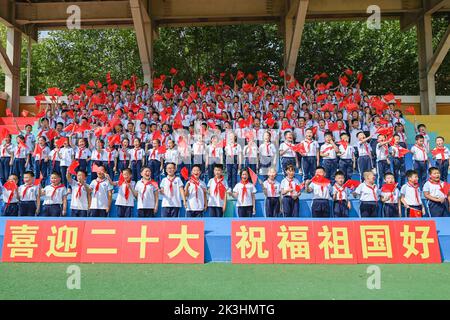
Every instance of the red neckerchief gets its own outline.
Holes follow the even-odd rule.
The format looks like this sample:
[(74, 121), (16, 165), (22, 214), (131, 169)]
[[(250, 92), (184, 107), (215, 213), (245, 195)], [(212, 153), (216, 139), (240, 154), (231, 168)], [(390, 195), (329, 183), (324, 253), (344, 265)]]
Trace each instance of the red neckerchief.
[(214, 157), (215, 159), (216, 155), (216, 147), (214, 146), (212, 146), (213, 150), (212, 148), (212, 157)]
[(155, 159), (156, 157), (156, 153), (157, 149), (155, 148), (153, 148), (151, 155), (150, 154), (151, 159)]
[(96, 180), (97, 183), (96, 183), (94, 195), (96, 195), (99, 190), (100, 185), (104, 180), (104, 179), (102, 180), (98, 178)]
[(447, 196), (445, 188), (445, 181), (443, 184), (441, 181), (437, 182), (435, 182), (430, 179), (428, 180), (431, 184), (435, 185), (439, 185), (440, 190), (444, 195), (446, 198)]
[(107, 148), (108, 158), (108, 165), (110, 165), (112, 154), (113, 150), (108, 150)]
[(241, 183), (243, 186), (242, 191), (242, 195), (241, 202), (244, 203), (245, 197), (248, 191), (246, 187), (246, 185), (248, 182), (248, 180), (242, 180)]
[(345, 187), (339, 187), (336, 183), (334, 186), (335, 189), (338, 193), (338, 198), (339, 202), (342, 202), (343, 198), (343, 193), (345, 189)]
[(81, 147), (79, 148), (78, 159), (81, 159), (82, 155), (83, 152), (85, 148), (83, 147)]
[(18, 147), (16, 154), (16, 158), (19, 158), (20, 157), (20, 153), (22, 148), (21, 144), (19, 142)]
[(134, 151), (134, 155), (136, 162), (138, 159), (137, 158), (137, 154), (140, 149), (141, 148), (135, 148)]
[(341, 139), (340, 144), (343, 148), (344, 150), (344, 154), (347, 150), (348, 146), (348, 142), (347, 142), (343, 140), (342, 141)]
[(168, 176), (167, 179), (168, 180), (170, 184), (169, 185), (170, 195), (173, 196), (173, 183), (176, 177), (173, 177), (171, 180)]
[(272, 181), (268, 180), (267, 181), (271, 187), (271, 193), (274, 198), (276, 194), (275, 182), (270, 182)]
[(445, 148), (443, 147), (436, 147), (434, 150), (440, 151), (436, 154), (436, 156), (440, 154), (443, 161), (444, 159), (445, 161)]
[(10, 144), (5, 144), (3, 147), (2, 152), (2, 156), (5, 157), (6, 149), (12, 144), (8, 143)]
[(426, 161), (427, 159), (427, 154), (425, 150), (426, 149), (419, 146), (420, 145), (415, 144), (415, 147), (421, 151), (423, 155), (424, 160)]
[(266, 143), (266, 146), (267, 156), (270, 156), (270, 143)]
[(364, 145), (365, 148), (368, 156), (371, 157), (371, 153), (369, 149), (369, 146), (367, 142), (365, 142)]
[(408, 182), (407, 181), (408, 186), (409, 186), (414, 189), (415, 193), (416, 202), (419, 204), (421, 203), (418, 190), (419, 188), (419, 184), (412, 185)]
[(124, 167), (126, 166), (127, 156), (127, 152), (123, 150), (125, 149), (121, 149), (123, 156), (123, 160), (124, 158), (123, 163)]
[(145, 132), (141, 132), (141, 139), (139, 140), (144, 141), (144, 138), (146, 133)]
[(377, 187), (376, 185), (373, 185), (373, 187), (369, 186), (370, 185), (365, 184), (367, 188), (371, 189), (372, 192), (375, 200), (373, 201), (378, 201), (378, 199), (376, 191), (375, 191)]
[(7, 201), (6, 208), (7, 208), (12, 200), (12, 199), (14, 195), (15, 190), (11, 190), (10, 193), (10, 194)]
[(219, 191), (222, 190), (225, 188), (223, 184), (224, 177), (223, 177), (219, 179), (218, 180), (215, 176), (214, 179), (215, 185), (214, 194), (216, 197), (218, 193), (220, 197), (223, 201), (224, 197), (224, 195), (222, 198), (222, 193)]
[(195, 186), (196, 199), (198, 199), (198, 191), (200, 183), (198, 179), (193, 176), (192, 175), (189, 181), (191, 183)]
[(55, 151), (52, 157), (52, 165), (54, 169), (55, 166), (56, 158), (58, 150), (57, 152), (56, 148)]
[(101, 151), (97, 151), (97, 160), (100, 160), (101, 156)]
[(58, 186), (54, 186), (52, 185), (50, 186), (54, 189), (51, 195), (51, 196), (52, 201), (55, 195), (57, 190), (64, 187), (64, 185), (60, 184)]
[(311, 140), (311, 141), (306, 140), (303, 142), (307, 142), (305, 143), (307, 144), (305, 150), (306, 148), (306, 153), (309, 153), (311, 144), (315, 141)]
[(144, 196), (147, 189), (147, 186), (151, 184), (151, 180), (147, 181), (149, 182), (144, 182), (144, 180), (141, 180), (142, 184), (143, 182), (144, 188), (142, 194), (142, 200), (144, 200)]
[(129, 186), (129, 182), (125, 181), (124, 182), (123, 184), (125, 185), (124, 195), (126, 200), (128, 201), (130, 193), (130, 190), (128, 184)]
[(78, 183), (78, 187), (75, 198), (77, 199), (81, 197), (81, 195), (83, 184), (82, 184), (78, 182), (77, 185)]
[(25, 185), (25, 187), (22, 194), (22, 199), (23, 201), (23, 197), (24, 199), (29, 188), (33, 187), (33, 185)]
[(231, 157), (234, 157), (234, 149), (237, 145), (235, 142), (232, 146), (231, 144), (230, 150), (231, 148)]
[(389, 154), (389, 149), (388, 145), (384, 145), (383, 147), (385, 150), (385, 155), (388, 156)]

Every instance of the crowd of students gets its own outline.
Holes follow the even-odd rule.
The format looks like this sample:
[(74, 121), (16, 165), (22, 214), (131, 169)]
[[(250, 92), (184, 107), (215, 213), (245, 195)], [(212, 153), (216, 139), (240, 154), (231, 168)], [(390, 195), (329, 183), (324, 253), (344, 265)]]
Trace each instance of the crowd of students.
[[(111, 209), (114, 192), (118, 216), (130, 218), (136, 205), (139, 217), (154, 217), (161, 206), (162, 217), (177, 217), (182, 206), (190, 217), (202, 217), (207, 211), (211, 217), (223, 217), (229, 197), (235, 198), (239, 217), (255, 216), (256, 184), (261, 184), (265, 198), (265, 216), (270, 217), (295, 217), (299, 215), (299, 203), (304, 193), (311, 193), (313, 198), (311, 213), (313, 217), (348, 217), (351, 208), (350, 195), (358, 199), (360, 217), (376, 217), (380, 205), (384, 217), (400, 217), (405, 207), (407, 216), (423, 216), (427, 210), (432, 217), (449, 216), (448, 161), (450, 154), (443, 137), (437, 137), (435, 149), (430, 150), (430, 139), (423, 124), (416, 124), (415, 144), (408, 150), (405, 124), (399, 102), (392, 94), (371, 97), (360, 88), (361, 77), (347, 69), (339, 78), (339, 86), (321, 83), (327, 74), (316, 75), (313, 82), (300, 83), (290, 78), (284, 86), (276, 86), (268, 75), (259, 71), (257, 81), (251, 83), (250, 78), (236, 77), (232, 87), (224, 84), (222, 79), (186, 87), (183, 81), (166, 88), (163, 77), (158, 78), (153, 87), (124, 84), (119, 88), (108, 80), (108, 86), (82, 85), (62, 101), (56, 97), (40, 111), (37, 136), (33, 134), (33, 125), (27, 125), (12, 144), (11, 134), (1, 131), (2, 141), (0, 148), (0, 176), (5, 216), (25, 215), (60, 216), (68, 213), (67, 199), (69, 194), (71, 216), (107, 217)], [(413, 167), (406, 169), (405, 156), (412, 153)], [(276, 179), (283, 174), (282, 182)]]

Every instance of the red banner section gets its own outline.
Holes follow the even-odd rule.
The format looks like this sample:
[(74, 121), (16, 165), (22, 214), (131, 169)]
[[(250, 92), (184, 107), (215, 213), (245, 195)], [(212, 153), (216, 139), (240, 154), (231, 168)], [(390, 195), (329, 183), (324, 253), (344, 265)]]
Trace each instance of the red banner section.
[(204, 263), (204, 221), (97, 221), (68, 221), (42, 221), (8, 220), (6, 226), (3, 247), (3, 262), (70, 262), (93, 263)]
[(323, 264), (341, 264), (408, 263), (441, 263), (441, 259), (435, 223), (433, 220), (421, 220), (387, 221), (380, 220), (366, 221), (334, 221), (330, 220), (306, 221), (297, 220), (289, 221), (259, 221), (237, 220), (232, 222), (232, 263), (267, 263), (310, 264), (314, 263)]

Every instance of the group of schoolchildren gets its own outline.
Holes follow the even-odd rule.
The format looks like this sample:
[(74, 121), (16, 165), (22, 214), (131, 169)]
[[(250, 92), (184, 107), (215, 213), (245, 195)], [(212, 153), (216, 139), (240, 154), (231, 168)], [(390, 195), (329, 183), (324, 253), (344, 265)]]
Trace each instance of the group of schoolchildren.
[[(22, 215), (65, 216), (69, 210), (74, 217), (107, 217), (114, 203), (119, 217), (132, 217), (135, 205), (139, 217), (155, 217), (161, 204), (162, 217), (178, 217), (183, 206), (188, 217), (202, 217), (207, 211), (211, 217), (224, 217), (228, 196), (235, 199), (239, 217), (250, 217), (256, 214), (256, 183), (260, 183), (265, 197), (265, 217), (298, 217), (300, 208), (300, 199), (304, 193), (312, 193), (311, 216), (316, 217), (348, 217), (352, 206), (350, 195), (358, 199), (357, 211), (361, 217), (376, 217), (380, 211), (384, 217), (400, 217), (404, 208), (407, 216), (424, 216), (427, 204), (429, 214), (434, 217), (448, 216), (449, 189), (447, 185), (449, 152), (442, 137), (436, 138), (436, 147), (430, 151), (430, 142), (424, 124), (417, 125), (416, 144), (407, 150), (403, 113), (386, 99), (386, 110), (380, 113), (371, 109), (369, 96), (358, 87), (346, 87), (341, 84), (336, 92), (329, 91), (325, 100), (318, 101), (322, 90), (314, 83), (289, 89), (261, 88), (260, 92), (249, 92), (242, 87), (228, 88), (215, 97), (210, 91), (187, 89), (179, 92), (163, 88), (151, 93), (146, 84), (135, 91), (98, 92), (93, 95), (107, 97), (100, 105), (82, 92), (76, 100), (71, 93), (66, 102), (49, 104), (39, 123), (39, 132), (36, 139), (29, 124), (16, 138), (14, 147), (10, 135), (4, 136), (0, 149), (0, 176), (5, 215), (12, 216)], [(354, 111), (338, 108), (344, 96), (348, 102), (356, 101), (359, 109)], [(406, 170), (405, 155), (412, 153), (413, 167)], [(336, 106), (333, 112), (320, 109), (323, 104)], [(361, 182), (353, 180), (354, 172), (359, 172)], [(281, 182), (276, 180), (280, 170), (284, 176)], [(256, 172), (263, 180), (255, 180)]]

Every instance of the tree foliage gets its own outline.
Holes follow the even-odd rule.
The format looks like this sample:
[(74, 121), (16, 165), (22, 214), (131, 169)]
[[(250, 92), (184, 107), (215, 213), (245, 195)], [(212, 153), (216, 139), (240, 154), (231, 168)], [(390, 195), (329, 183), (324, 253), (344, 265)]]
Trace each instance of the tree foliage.
[[(402, 95), (418, 95), (419, 89), (416, 29), (401, 33), (398, 21), (383, 21), (381, 30), (369, 30), (364, 22), (354, 21), (352, 22), (308, 22), (305, 26), (296, 69), (295, 76), (300, 81), (317, 73), (327, 72), (335, 83), (340, 72), (346, 68), (361, 70), (364, 74), (363, 86), (372, 93), (383, 94), (389, 91)], [(283, 41), (276, 25), (235, 25), (227, 26), (176, 28), (160, 28), (160, 38), (154, 43), (154, 65), (155, 75), (168, 74), (171, 67), (178, 69), (177, 80), (182, 79), (189, 83), (194, 82), (200, 77), (206, 80), (223, 72), (235, 74), (239, 70), (255, 74), (257, 70), (262, 70), (277, 78), (279, 70), (283, 68)], [(136, 38), (133, 29), (107, 29), (103, 30), (70, 30), (52, 31), (32, 47), (31, 95), (41, 93), (48, 87), (57, 86), (67, 91), (92, 79), (105, 82), (105, 74), (109, 71), (113, 80), (118, 82), (134, 74), (142, 79), (142, 73)], [(441, 95), (450, 95), (450, 58), (446, 58), (436, 76), (437, 93)], [(436, 47), (450, 22), (445, 18), (433, 19), (434, 48)], [(25, 94), (26, 72), (26, 40), (24, 40), (22, 52), (21, 81), (22, 94)], [(5, 46), (5, 28), (0, 28), (0, 36)], [(0, 91), (4, 88), (4, 75), (0, 73)], [(225, 80), (231, 81), (227, 74)]]

